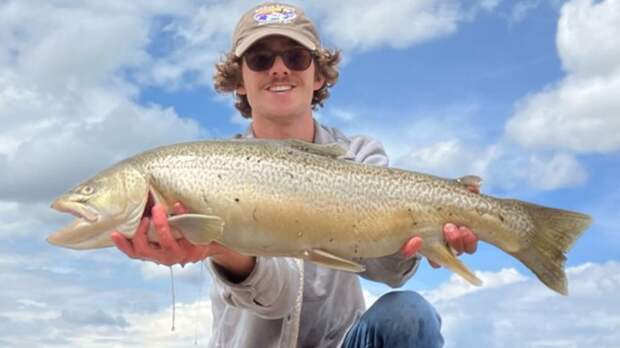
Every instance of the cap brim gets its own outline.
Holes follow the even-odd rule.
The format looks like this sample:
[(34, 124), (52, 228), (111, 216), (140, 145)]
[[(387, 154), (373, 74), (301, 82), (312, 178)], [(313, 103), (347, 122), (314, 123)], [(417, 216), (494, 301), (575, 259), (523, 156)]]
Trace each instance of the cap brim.
[(305, 35), (300, 33), (297, 31), (286, 28), (281, 28), (265, 27), (249, 35), (245, 38), (241, 40), (235, 49), (235, 55), (240, 58), (248, 48), (257, 41), (267, 36), (278, 35), (284, 36), (296, 41), (305, 47), (313, 51), (317, 48), (315, 43)]

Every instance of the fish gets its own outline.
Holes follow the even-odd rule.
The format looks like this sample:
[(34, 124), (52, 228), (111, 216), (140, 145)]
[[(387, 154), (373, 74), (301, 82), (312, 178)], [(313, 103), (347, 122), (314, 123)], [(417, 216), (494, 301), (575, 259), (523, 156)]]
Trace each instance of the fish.
[[(443, 239), (442, 228), (447, 222), (470, 227), (480, 240), (495, 246), (518, 260), (534, 273), (544, 285), (565, 296), (569, 290), (564, 269), (567, 252), (593, 221), (589, 215), (508, 198), (500, 198), (469, 191), (468, 186), (479, 184), (480, 178), (473, 176), (451, 179), (397, 168), (368, 165), (353, 161), (342, 144), (315, 144), (298, 140), (232, 139), (228, 140), (208, 140), (168, 145), (152, 149), (128, 158), (104, 170), (58, 197), (52, 204), (53, 209), (76, 216), (74, 221), (50, 235), (46, 240), (53, 245), (80, 250), (114, 246), (109, 234), (116, 230), (131, 239), (143, 217), (148, 215), (153, 204), (162, 204), (170, 214), (169, 223), (176, 230), (175, 238), (183, 237), (195, 244), (207, 244), (214, 241), (245, 255), (301, 258), (329, 268), (359, 273), (365, 270), (361, 260), (396, 254), (405, 242), (416, 235), (423, 239), (419, 254), (451, 270), (472, 284), (481, 285), (481, 280), (456, 255)], [(172, 205), (180, 200), (189, 210), (187, 214), (172, 215)], [(157, 235), (151, 226), (147, 238), (157, 242)]]

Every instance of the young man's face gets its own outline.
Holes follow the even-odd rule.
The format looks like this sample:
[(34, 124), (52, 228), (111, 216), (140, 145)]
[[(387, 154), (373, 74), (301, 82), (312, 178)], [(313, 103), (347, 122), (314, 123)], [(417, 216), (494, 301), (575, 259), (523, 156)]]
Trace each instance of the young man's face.
[(304, 48), (298, 43), (288, 38), (280, 36), (270, 36), (258, 41), (247, 50), (242, 59), (242, 86), (237, 88), (237, 94), (246, 95), (252, 110), (252, 118), (260, 117), (273, 119), (292, 118), (311, 112), (311, 104), (313, 92), (321, 88), (324, 82), (323, 78), (315, 78), (315, 67), (313, 59), (307, 69), (300, 71), (287, 67), (282, 56), (277, 56), (272, 66), (265, 70), (257, 71), (250, 69), (247, 61), (252, 53), (284, 52), (293, 48)]

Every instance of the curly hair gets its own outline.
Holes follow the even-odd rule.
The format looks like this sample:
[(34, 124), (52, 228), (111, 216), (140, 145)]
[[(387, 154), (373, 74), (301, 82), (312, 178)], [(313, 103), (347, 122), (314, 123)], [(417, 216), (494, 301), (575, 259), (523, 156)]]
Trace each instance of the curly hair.
[[(234, 92), (242, 84), (241, 62), (241, 58), (236, 56), (231, 52), (222, 58), (220, 62), (216, 64), (213, 79), (215, 90), (221, 93), (233, 92), (235, 99), (235, 106), (245, 118), (251, 118), (251, 108), (246, 95), (239, 95)], [(311, 102), (313, 110), (323, 106), (323, 102), (329, 95), (328, 89), (335, 85), (339, 76), (338, 67), (341, 57), (340, 51), (336, 50), (332, 50), (320, 48), (313, 52), (313, 57), (316, 67), (316, 77), (323, 77), (325, 81), (324, 85), (313, 93), (313, 97)]]

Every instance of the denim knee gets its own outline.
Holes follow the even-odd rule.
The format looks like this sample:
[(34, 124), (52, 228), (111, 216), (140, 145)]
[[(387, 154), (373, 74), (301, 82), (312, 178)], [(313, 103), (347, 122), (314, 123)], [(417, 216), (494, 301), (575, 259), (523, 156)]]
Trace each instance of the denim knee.
[(350, 329), (344, 340), (343, 347), (377, 348), (388, 347), (443, 347), (443, 338), (440, 332), (441, 324), (441, 319), (432, 305), (418, 293), (411, 291), (398, 291), (385, 294), (374, 303)]

